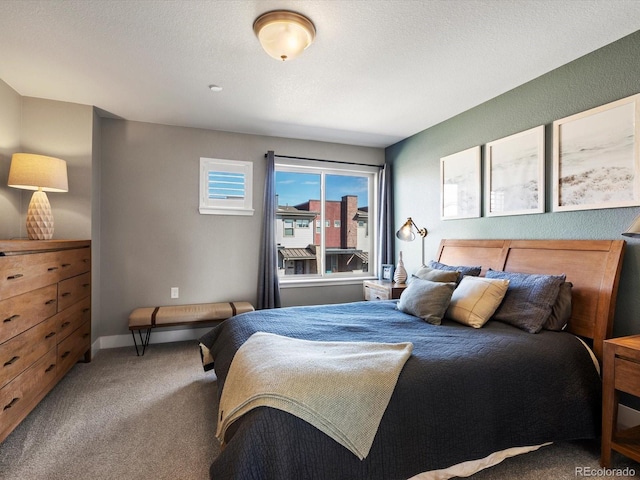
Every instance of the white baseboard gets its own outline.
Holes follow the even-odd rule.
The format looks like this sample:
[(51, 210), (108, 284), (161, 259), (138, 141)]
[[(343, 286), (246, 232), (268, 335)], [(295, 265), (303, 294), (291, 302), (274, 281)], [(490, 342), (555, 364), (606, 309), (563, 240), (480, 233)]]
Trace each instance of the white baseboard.
[[(184, 341), (196, 340), (213, 328), (210, 326), (206, 327), (163, 331), (158, 331), (152, 328), (149, 344), (155, 344)], [(134, 347), (133, 335), (123, 335), (103, 336), (98, 338), (92, 345), (92, 356), (100, 349), (105, 349), (125, 347)], [(140, 340), (136, 332), (136, 340), (140, 346)]]

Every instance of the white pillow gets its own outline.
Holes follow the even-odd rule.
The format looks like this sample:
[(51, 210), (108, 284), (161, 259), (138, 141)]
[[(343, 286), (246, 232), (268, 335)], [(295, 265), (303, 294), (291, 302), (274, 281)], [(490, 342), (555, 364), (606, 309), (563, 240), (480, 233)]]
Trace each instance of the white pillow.
[(493, 314), (503, 300), (508, 288), (509, 280), (505, 279), (490, 279), (482, 277), (465, 276), (453, 293), (449, 306), (446, 312), (446, 317), (468, 326), (479, 328), (483, 326)]

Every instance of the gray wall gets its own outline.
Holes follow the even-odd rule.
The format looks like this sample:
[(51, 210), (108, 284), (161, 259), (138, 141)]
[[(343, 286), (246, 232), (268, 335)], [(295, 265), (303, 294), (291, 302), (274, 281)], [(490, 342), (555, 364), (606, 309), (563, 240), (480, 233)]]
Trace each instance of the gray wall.
[[(133, 308), (144, 306), (241, 300), (256, 302), (259, 242), (260, 242), (265, 164), (264, 153), (273, 149), (277, 154), (380, 164), (384, 163), (384, 150), (378, 149), (169, 126), (102, 118), (101, 139), (101, 216), (100, 233), (101, 249), (100, 280), (101, 286), (100, 335), (128, 334), (127, 317)], [(199, 157), (254, 161), (254, 216), (199, 215), (198, 211)], [(363, 299), (360, 284), (337, 287), (289, 288), (282, 291), (283, 304), (288, 305), (303, 303), (336, 303)], [(170, 299), (170, 287), (180, 287), (180, 299)]]
[[(67, 164), (69, 191), (65, 193), (47, 193), (54, 217), (54, 238), (75, 239), (91, 239), (91, 216), (93, 148), (93, 132), (94, 110), (92, 106), (47, 100), (30, 97), (23, 97), (22, 106), (21, 147), (24, 152), (53, 156), (65, 160)], [(23, 190), (21, 219), (26, 217), (27, 209), (32, 192)], [(21, 235), (26, 237), (26, 227), (21, 225)]]
[[(0, 80), (0, 238), (26, 238), (25, 219), (32, 192), (7, 187), (7, 180), (12, 153), (25, 152), (54, 156), (67, 161), (69, 192), (48, 194), (54, 217), (54, 239), (93, 239), (93, 252), (94, 276), (96, 276), (99, 254), (99, 238), (92, 228), (92, 218), (99, 218), (99, 210), (92, 211), (92, 203), (99, 198), (94, 198), (95, 185), (99, 185), (93, 165), (99, 166), (99, 151), (94, 148), (94, 144), (99, 138), (99, 132), (94, 128), (99, 120), (92, 107), (88, 106), (21, 96), (5, 83)], [(93, 302), (93, 340), (97, 338), (96, 329), (100, 291), (94, 277)]]
[(12, 154), (17, 152), (20, 147), (20, 130), (22, 97), (4, 82), (0, 79), (0, 239), (20, 237), (21, 219), (20, 215), (21, 207), (21, 190), (7, 187), (7, 182)]
[[(616, 42), (433, 127), (419, 133), (386, 149), (386, 160), (394, 165), (395, 215), (399, 226), (404, 217), (411, 216), (419, 227), (425, 227), (430, 231), (425, 241), (425, 256), (427, 261), (436, 254), (439, 241), (444, 238), (537, 238), (626, 239), (620, 235), (640, 212), (638, 207), (570, 212), (550, 212), (552, 185), (552, 121), (640, 92), (640, 31)], [(444, 156), (537, 126), (546, 125), (546, 171), (547, 213), (543, 214), (442, 221), (439, 216), (440, 188), (439, 159)], [(640, 333), (640, 240), (628, 239), (618, 299), (614, 332), (615, 336)], [(403, 251), (404, 263), (410, 273), (420, 265), (420, 241), (406, 243), (397, 241), (395, 248)]]

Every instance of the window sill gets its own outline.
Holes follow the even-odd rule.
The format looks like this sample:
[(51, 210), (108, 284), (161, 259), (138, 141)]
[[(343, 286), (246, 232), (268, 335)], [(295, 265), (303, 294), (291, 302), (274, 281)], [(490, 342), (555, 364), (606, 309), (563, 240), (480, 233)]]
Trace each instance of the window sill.
[(349, 277), (350, 278), (341, 277), (343, 278), (303, 279), (288, 280), (279, 279), (279, 284), (281, 289), (294, 288), (317, 287), (341, 286), (346, 285), (362, 285), (363, 281), (376, 279), (379, 277), (373, 276), (364, 276), (355, 278)]

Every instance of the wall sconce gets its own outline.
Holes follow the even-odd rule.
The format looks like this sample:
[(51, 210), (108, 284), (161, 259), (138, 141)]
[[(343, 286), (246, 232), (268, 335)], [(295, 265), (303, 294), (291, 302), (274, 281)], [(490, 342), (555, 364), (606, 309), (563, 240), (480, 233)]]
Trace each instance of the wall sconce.
[(399, 240), (406, 241), (413, 241), (416, 237), (416, 233), (422, 237), (422, 258), (421, 256), (422, 265), (424, 265), (424, 239), (427, 235), (427, 229), (425, 228), (420, 229), (416, 226), (411, 217), (408, 217), (407, 220), (397, 232), (396, 236)]
[(65, 161), (57, 158), (39, 155), (22, 153), (15, 153), (12, 157), (8, 180), (8, 186), (27, 190), (34, 190), (28, 209), (26, 224), (28, 238), (32, 240), (47, 240), (52, 238), (54, 229), (53, 217), (49, 201), (45, 192), (68, 192), (67, 166)]
[(285, 61), (293, 59), (300, 55), (315, 39), (316, 30), (312, 22), (304, 16), (294, 12), (280, 10), (268, 12), (260, 16), (254, 21), (253, 28), (264, 50), (274, 59)]
[(631, 237), (635, 238), (640, 237), (640, 216), (638, 216), (634, 221), (630, 227), (623, 233), (621, 234), (624, 236)]

